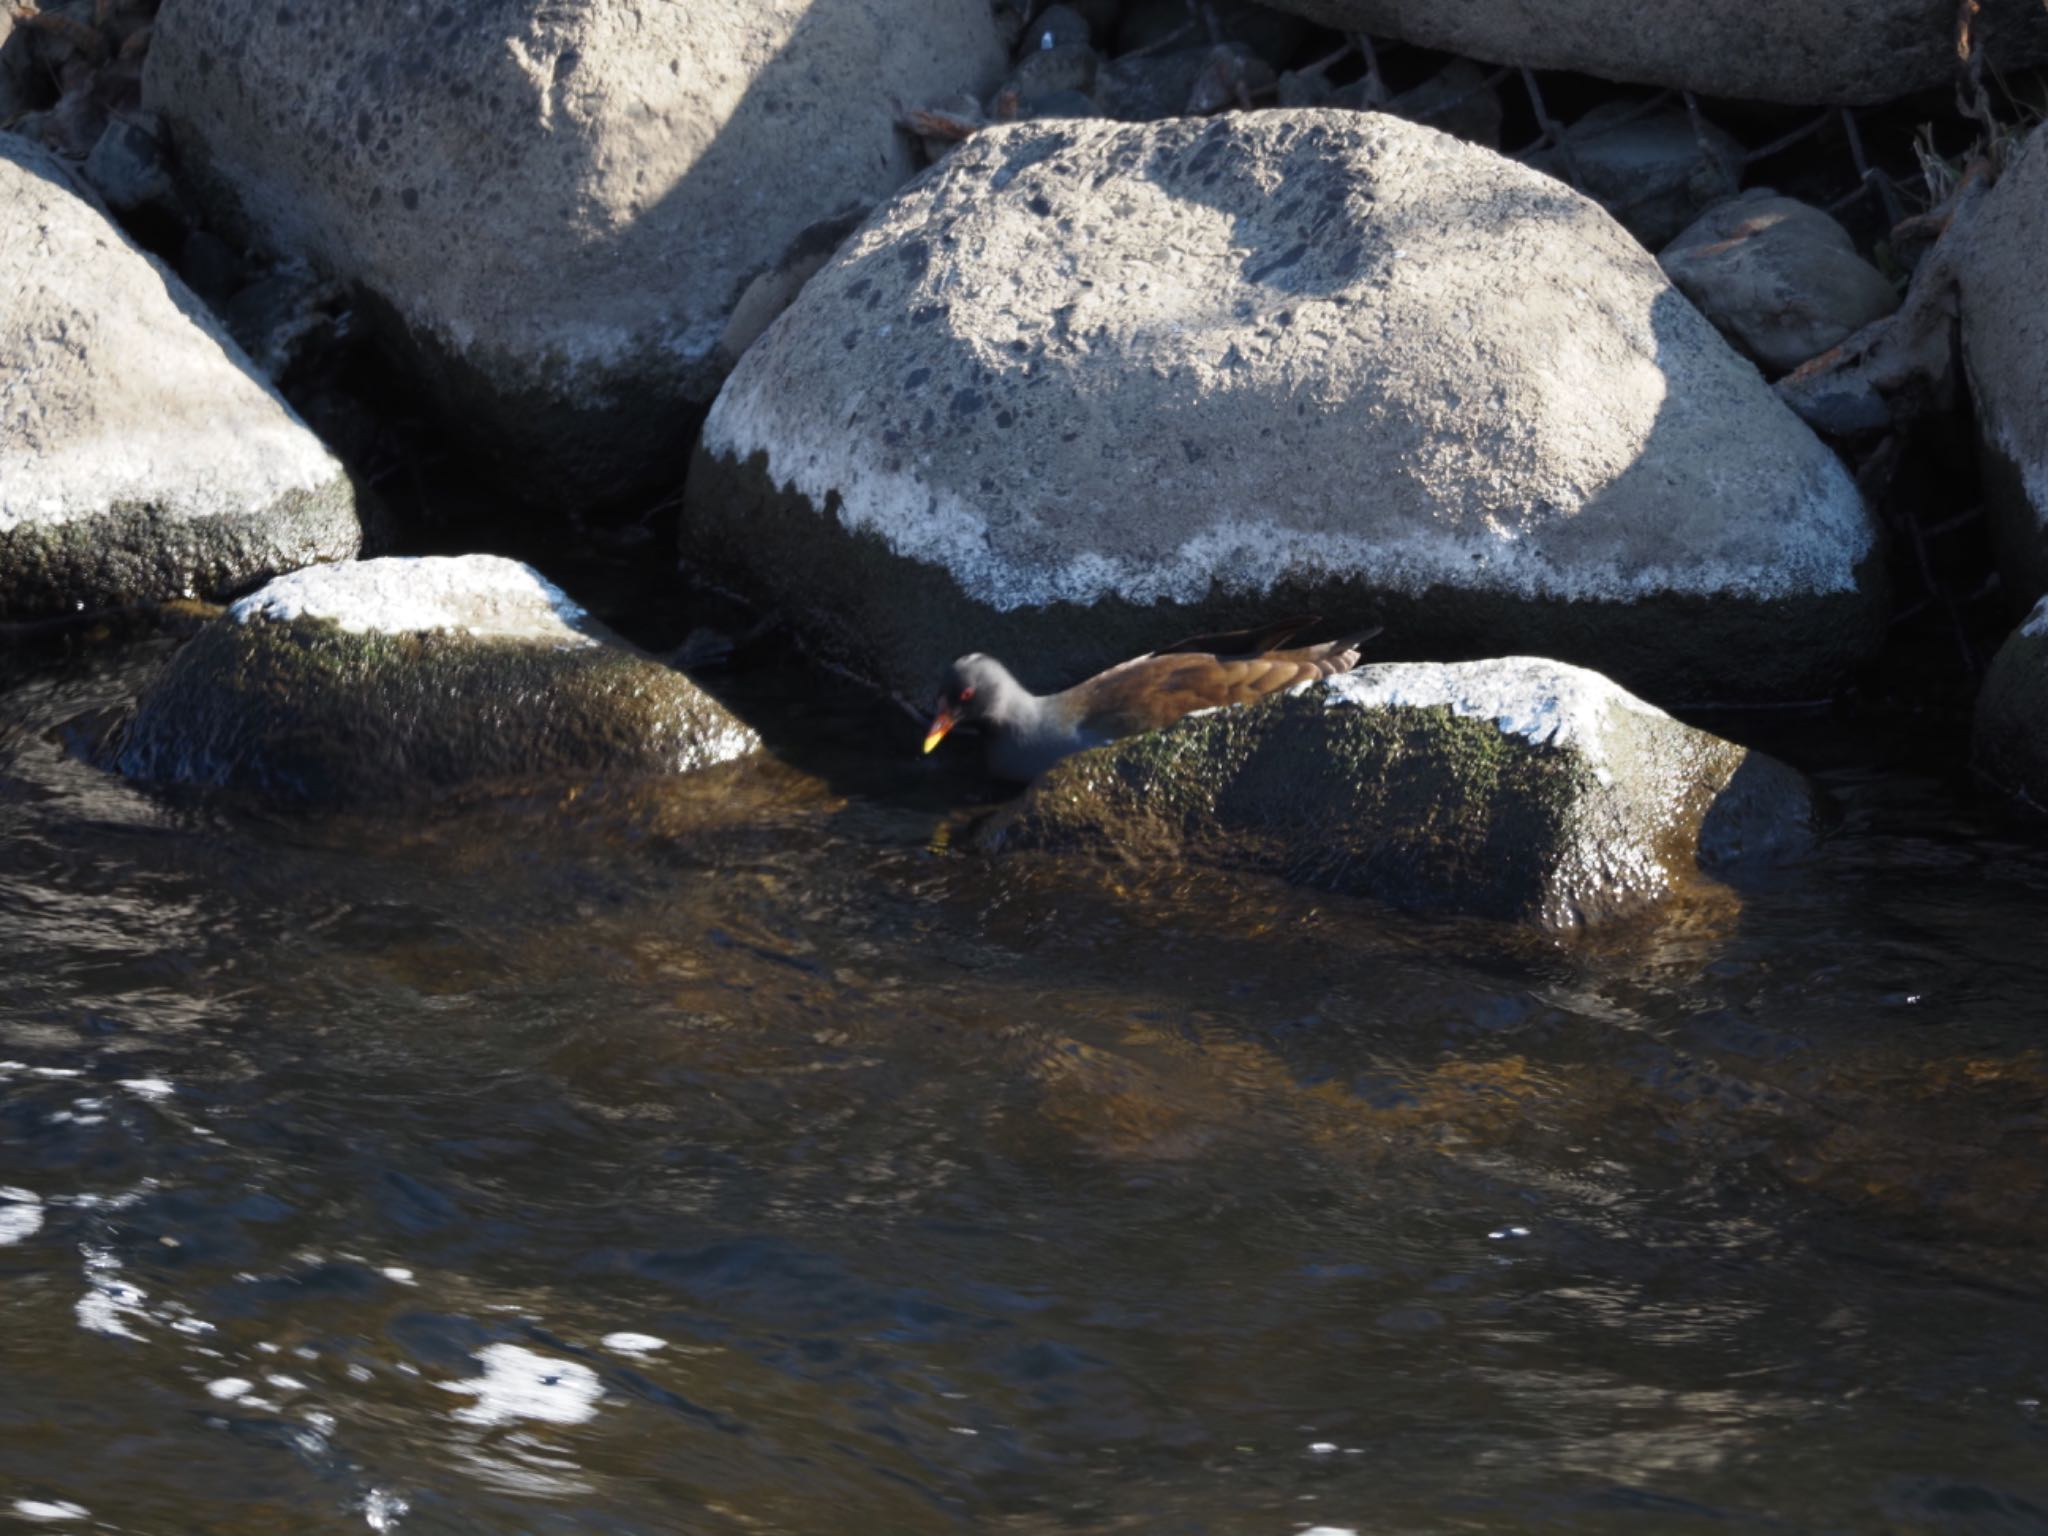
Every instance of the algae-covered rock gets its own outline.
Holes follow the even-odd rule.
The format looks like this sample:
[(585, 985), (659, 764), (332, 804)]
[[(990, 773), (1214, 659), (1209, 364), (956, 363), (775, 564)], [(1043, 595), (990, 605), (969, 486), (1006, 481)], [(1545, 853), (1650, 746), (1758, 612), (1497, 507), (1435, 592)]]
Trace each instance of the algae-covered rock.
[(225, 597), (287, 569), (354, 555), (360, 542), (355, 490), (347, 473), (179, 278), (127, 238), (59, 159), (24, 139), (0, 132), (0, 620), (37, 619), (186, 596)]
[(1995, 655), (1985, 677), (1974, 711), (1973, 758), (1977, 773), (1996, 791), (2037, 811), (2048, 812), (2048, 598), (2043, 598)]
[(738, 757), (759, 745), (753, 733), (682, 675), (619, 640), (528, 566), (493, 556), (458, 558), (386, 559), (305, 570), (280, 579), (237, 603), (182, 648), (142, 697), (113, 754), (119, 772), (146, 781), (240, 787), (275, 801), (326, 806), (375, 804), (469, 786), (568, 775), (681, 773)]
[(1701, 877), (1784, 856), (1810, 841), (1813, 803), (1804, 779), (1782, 763), (1681, 723), (1598, 674), (1546, 659), (1521, 657), (1461, 664), (1399, 663), (1367, 667), (1250, 708), (1212, 712), (1066, 760), (980, 828), (980, 844), (992, 850), (1088, 851), (1135, 859), (1186, 860), (1275, 873), (1297, 883), (1427, 909), (1519, 920), (1561, 930), (1639, 910)]

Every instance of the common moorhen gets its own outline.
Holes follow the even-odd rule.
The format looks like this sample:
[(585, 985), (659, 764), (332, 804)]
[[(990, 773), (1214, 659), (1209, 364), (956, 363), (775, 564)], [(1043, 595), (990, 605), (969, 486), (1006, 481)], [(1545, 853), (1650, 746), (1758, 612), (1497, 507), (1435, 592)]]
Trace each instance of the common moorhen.
[(956, 725), (973, 724), (982, 731), (990, 773), (1026, 783), (1067, 755), (1173, 722), (1196, 710), (1256, 701), (1295, 685), (1347, 672), (1358, 664), (1362, 645), (1380, 632), (1377, 626), (1338, 639), (1294, 649), (1275, 648), (1318, 621), (1315, 616), (1298, 616), (1252, 631), (1197, 636), (1122, 663), (1064, 691), (1047, 696), (1034, 695), (996, 659), (976, 652), (959, 658), (949, 666), (923, 747), (928, 754)]

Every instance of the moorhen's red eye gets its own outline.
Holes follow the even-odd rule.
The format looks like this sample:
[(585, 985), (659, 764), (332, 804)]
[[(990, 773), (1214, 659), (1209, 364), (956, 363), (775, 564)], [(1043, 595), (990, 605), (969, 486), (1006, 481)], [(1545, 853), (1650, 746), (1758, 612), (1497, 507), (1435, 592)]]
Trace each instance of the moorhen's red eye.
[(975, 687), (969, 686), (961, 689), (958, 696), (959, 700), (963, 704), (972, 700), (975, 694)]

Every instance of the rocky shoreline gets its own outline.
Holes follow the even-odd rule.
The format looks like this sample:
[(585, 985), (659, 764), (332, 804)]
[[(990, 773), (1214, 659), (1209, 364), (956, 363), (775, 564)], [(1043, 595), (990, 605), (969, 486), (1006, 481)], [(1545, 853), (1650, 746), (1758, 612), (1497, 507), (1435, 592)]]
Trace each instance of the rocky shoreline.
[[(2048, 807), (2039, 608), (2048, 580), (2048, 131), (2039, 127), (2048, 14), (2013, 0), (1974, 11), (1892, 0), (1852, 28), (1820, 0), (1646, 19), (1583, 0), (1534, 38), (1508, 3), (1439, 10), (1390, 0), (1083, 0), (776, 0), (747, 7), (452, 5), (410, 22), (370, 0), (257, 15), (223, 0), (68, 0), (0, 21), (0, 642), (156, 602), (243, 600), (200, 629), (105, 750), (112, 770), (305, 805), (401, 803), (517, 780), (681, 774), (757, 750), (757, 736), (668, 661), (613, 635), (684, 634), (707, 583), (739, 597), (836, 671), (917, 704), (955, 654), (999, 652), (1028, 686), (1050, 690), (1184, 634), (1302, 612), (1383, 623), (1387, 670), (1082, 754), (992, 818), (981, 842), (1259, 868), (1334, 889), (1565, 928), (1656, 905), (1700, 876), (1739, 878), (1730, 840), (1783, 857), (1812, 835), (1811, 794), (1792, 769), (1676, 722), (1671, 711), (1877, 700), (1912, 733), (1947, 722), (1995, 804)], [(632, 575), (633, 598), (592, 619), (561, 570), (586, 547)], [(1619, 754), (1585, 754), (1597, 718), (1663, 722)], [(422, 463), (483, 507), (463, 521), (419, 486)], [(1543, 735), (1515, 729), (1569, 698), (1593, 716)]]

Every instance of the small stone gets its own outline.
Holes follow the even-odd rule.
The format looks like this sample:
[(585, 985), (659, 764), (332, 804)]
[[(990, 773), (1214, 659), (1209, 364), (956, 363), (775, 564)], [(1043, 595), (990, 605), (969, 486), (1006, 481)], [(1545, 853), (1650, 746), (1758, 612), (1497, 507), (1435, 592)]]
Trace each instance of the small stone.
[(1832, 347), (1863, 326), (1898, 309), (1900, 293), (1858, 253), (1848, 233), (1824, 211), (1764, 189), (1754, 189), (1707, 212), (1666, 247), (1658, 260), (1675, 283), (1736, 346), (1772, 375), (1786, 372)]
[(1087, 46), (1092, 42), (1090, 22), (1078, 11), (1067, 4), (1055, 4), (1048, 7), (1032, 21), (1020, 47), (1020, 52), (1051, 51), (1069, 45)]
[(1499, 149), (1503, 110), (1498, 94), (1488, 82), (1488, 71), (1469, 60), (1457, 59), (1422, 83), (1395, 96), (1385, 108), (1395, 114), (1491, 149)]
[(165, 162), (159, 126), (147, 115), (131, 119), (117, 118), (110, 121), (84, 162), (83, 175), (114, 212), (130, 215), (143, 211), (176, 212), (180, 207), (180, 199)]
[(1021, 56), (1003, 88), (1023, 99), (1070, 91), (1086, 94), (1095, 88), (1099, 62), (1094, 50), (1084, 43), (1066, 43), (1051, 48), (1028, 51)]
[(1702, 119), (1697, 130), (1688, 112), (1676, 107), (1643, 112), (1639, 103), (1616, 99), (1593, 109), (1564, 130), (1570, 153), (1554, 145), (1526, 158), (1529, 164), (1563, 180), (1575, 176), (1581, 189), (1596, 199), (1644, 245), (1661, 249), (1706, 209), (1735, 195), (1739, 185), (1743, 149), (1731, 136)]

